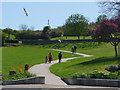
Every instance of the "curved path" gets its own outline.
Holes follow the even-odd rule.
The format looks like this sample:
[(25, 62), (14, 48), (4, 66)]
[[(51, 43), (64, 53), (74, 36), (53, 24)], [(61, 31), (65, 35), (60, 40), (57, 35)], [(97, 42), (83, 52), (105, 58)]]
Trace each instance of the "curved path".
[[(34, 74), (38, 76), (45, 76), (45, 84), (58, 85), (67, 85), (67, 84), (63, 82), (60, 78), (60, 77), (57, 76), (53, 74), (49, 71), (49, 67), (54, 64), (59, 62), (57, 61), (59, 60), (54, 60), (56, 61), (52, 61), (49, 65), (49, 63), (45, 64), (45, 63), (32, 66), (28, 71), (32, 74)], [(66, 58), (62, 59), (62, 62), (67, 62), (65, 61), (78, 58), (82, 58), (80, 57), (73, 57), (71, 58)], [(81, 55), (84, 57), (90, 57), (93, 55), (88, 55), (80, 53), (76, 53), (74, 54)], [(51, 49), (49, 50), (54, 50), (64, 52), (71, 53), (73, 52), (61, 50), (55, 49)]]

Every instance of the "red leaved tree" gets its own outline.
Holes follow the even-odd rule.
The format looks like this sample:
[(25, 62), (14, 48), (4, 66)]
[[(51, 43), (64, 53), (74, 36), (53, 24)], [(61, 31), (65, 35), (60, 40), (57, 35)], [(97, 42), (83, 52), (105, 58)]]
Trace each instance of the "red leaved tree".
[(112, 46), (113, 44), (115, 51), (115, 55), (118, 56), (117, 53), (117, 46), (119, 43), (120, 28), (120, 19), (116, 18), (118, 19), (112, 19), (108, 20), (110, 19), (105, 19), (101, 21), (98, 25), (96, 29), (92, 30), (93, 32), (92, 36), (93, 38), (94, 39), (98, 41), (106, 41), (111, 43)]

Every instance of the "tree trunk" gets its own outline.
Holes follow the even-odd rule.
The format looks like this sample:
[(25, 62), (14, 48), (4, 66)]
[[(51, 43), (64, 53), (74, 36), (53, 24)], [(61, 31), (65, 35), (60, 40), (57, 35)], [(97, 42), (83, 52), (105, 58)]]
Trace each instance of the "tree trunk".
[(110, 45), (113, 45), (115, 50), (115, 55), (117, 58), (118, 54), (117, 51), (117, 47), (119, 43), (120, 42), (115, 41), (110, 43), (112, 44)]
[(66, 38), (67, 40), (67, 35)]
[(67, 36), (66, 34), (66, 38), (67, 40)]
[(117, 53), (117, 47), (116, 42), (114, 46), (115, 46), (115, 52), (116, 58), (118, 56)]
[(79, 39), (79, 34), (78, 36), (78, 41)]

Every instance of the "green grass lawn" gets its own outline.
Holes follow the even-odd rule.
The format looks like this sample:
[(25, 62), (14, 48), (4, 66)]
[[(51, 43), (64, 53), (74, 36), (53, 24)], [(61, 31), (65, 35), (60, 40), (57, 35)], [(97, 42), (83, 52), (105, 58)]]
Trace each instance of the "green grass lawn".
[[(65, 62), (56, 64), (51, 66), (50, 69), (51, 72), (61, 77), (72, 77), (74, 73), (81, 72), (79, 73), (86, 72), (93, 72), (94, 70), (98, 70), (103, 72), (108, 73), (108, 72), (104, 70), (104, 68), (112, 64), (118, 65), (118, 64), (120, 61), (120, 59), (115, 57), (114, 51), (114, 47), (112, 46), (108, 43), (101, 43), (100, 45), (97, 43), (85, 42), (87, 43), (63, 43), (44, 45), (40, 45), (36, 46), (32, 45), (28, 45), (17, 47), (2, 47), (2, 71), (3, 75), (8, 75), (9, 71), (9, 70), (13, 70), (12, 66), (13, 68), (14, 66), (18, 73), (18, 64), (21, 64), (22, 69), (24, 72), (24, 66), (25, 64), (29, 64), (29, 68), (30, 67), (36, 64), (44, 63), (45, 61), (45, 56), (48, 56), (50, 52), (52, 53), (53, 57), (54, 60), (58, 59), (58, 51), (48, 50), (48, 49), (57, 47), (56, 46), (56, 45), (60, 47), (58, 49), (66, 50), (71, 51), (71, 47), (74, 45), (78, 46), (77, 47), (77, 52), (84, 53), (84, 54), (95, 55), (92, 57), (87, 57), (71, 60), (68, 61), (70, 62)], [(71, 57), (75, 57), (79, 55), (75, 55), (67, 53), (63, 53), (62, 52), (63, 58)]]
[[(106, 67), (112, 64), (113, 65), (118, 65), (119, 61), (120, 63), (120, 58), (116, 58), (114, 52), (114, 47), (109, 44), (104, 44), (98, 47), (92, 48), (77, 48), (77, 52), (83, 53), (87, 54), (94, 55), (93, 57), (88, 57), (82, 58), (71, 60), (68, 61), (70, 62), (64, 62), (59, 64), (55, 64), (50, 67), (50, 71), (58, 76), (63, 77), (71, 77), (76, 73), (84, 73), (93, 72), (95, 70), (99, 70), (97, 71), (103, 72), (107, 74), (109, 73), (105, 70), (103, 69)], [(67, 50), (69, 50), (68, 48)]]
[[(58, 39), (67, 40), (78, 40), (78, 37), (76, 36), (68, 36), (67, 39), (64, 35), (64, 37), (61, 37), (51, 38), (51, 40), (60, 40)], [(91, 36), (85, 36), (85, 39), (91, 39)], [(83, 39), (83, 36), (80, 36), (80, 39)]]
[[(45, 57), (49, 55), (50, 51), (51, 52), (53, 56), (53, 60), (59, 59), (58, 58), (58, 53), (59, 53), (58, 51), (48, 50), (48, 48), (40, 48), (40, 46), (23, 46), (19, 47), (2, 47), (2, 71), (3, 75), (7, 75), (9, 74), (9, 70), (13, 70), (12, 66), (13, 68), (14, 66), (16, 70), (18, 73), (18, 64), (21, 64), (22, 70), (24, 73), (24, 65), (26, 64), (30, 65), (28, 66), (30, 67), (36, 64), (44, 63), (45, 61)], [(72, 57), (73, 54), (67, 53), (61, 53), (63, 54), (63, 58)], [(73, 56), (77, 56), (79, 55), (75, 55)]]

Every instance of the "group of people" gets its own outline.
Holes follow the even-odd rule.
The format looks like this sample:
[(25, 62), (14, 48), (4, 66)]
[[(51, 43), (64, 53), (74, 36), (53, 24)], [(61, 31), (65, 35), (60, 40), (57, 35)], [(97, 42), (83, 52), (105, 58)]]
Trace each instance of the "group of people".
[[(53, 59), (52, 53), (49, 53), (49, 56), (47, 57), (46, 55), (45, 62), (46, 64), (48, 61), (48, 59), (49, 57), (49, 62), (50, 64)], [(62, 53), (61, 52), (58, 54), (59, 64), (61, 61), (62, 57)]]
[(75, 46), (72, 47), (72, 52), (75, 53), (76, 53), (76, 51), (77, 47)]
[[(48, 58), (46, 55), (45, 62), (46, 63), (47, 63), (49, 58), (49, 62), (50, 64), (53, 59), (52, 53), (49, 53), (49, 54)], [(62, 58), (62, 53), (60, 51), (58, 55), (59, 62), (57, 63), (60, 63)], [(75, 46), (72, 47), (72, 52), (75, 53), (76, 53), (76, 51), (77, 47)]]

